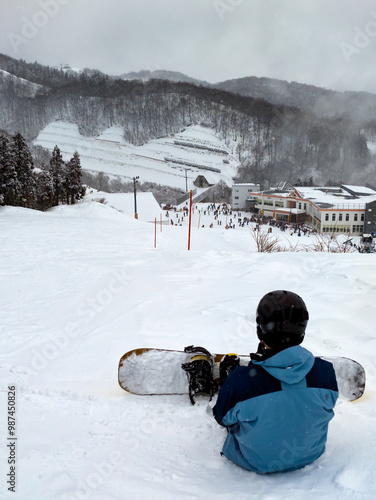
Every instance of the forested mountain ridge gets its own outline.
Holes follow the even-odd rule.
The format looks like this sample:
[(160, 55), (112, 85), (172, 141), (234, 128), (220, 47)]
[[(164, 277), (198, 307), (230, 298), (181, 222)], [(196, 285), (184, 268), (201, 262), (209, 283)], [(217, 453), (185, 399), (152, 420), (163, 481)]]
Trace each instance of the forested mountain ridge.
[(121, 78), (130, 79), (138, 79), (145, 81), (152, 79), (165, 79), (173, 81), (184, 81), (219, 89), (246, 96), (264, 100), (273, 104), (285, 105), (298, 108), (304, 111), (308, 111), (320, 117), (335, 117), (346, 115), (352, 120), (367, 126), (369, 122), (374, 121), (376, 116), (376, 94), (366, 92), (346, 91), (337, 91), (312, 85), (269, 78), (252, 76), (223, 81), (213, 84), (195, 79), (181, 73), (169, 71), (156, 70), (154, 71), (140, 71), (121, 75)]
[(172, 81), (176, 81), (184, 82), (193, 83), (197, 85), (202, 85), (211, 86), (208, 82), (198, 80), (190, 77), (182, 73), (174, 71), (156, 70), (143, 70), (136, 72), (132, 72), (121, 74), (119, 78), (127, 80), (138, 80), (147, 81), (151, 79), (162, 79)]
[[(114, 125), (123, 126), (125, 140), (134, 144), (141, 144), (155, 138), (169, 136), (176, 133), (193, 124), (200, 124), (212, 128), (220, 138), (231, 144), (236, 141), (235, 152), (241, 164), (237, 180), (275, 183), (283, 179), (294, 183), (297, 178), (304, 179), (312, 177), (317, 183), (325, 183), (331, 180), (349, 182), (374, 182), (373, 157), (367, 146), (367, 138), (373, 135), (372, 129), (366, 129), (343, 115), (327, 118), (317, 116), (313, 112), (282, 104), (278, 104), (205, 85), (199, 85), (189, 82), (152, 79), (146, 81), (115, 78), (96, 71), (70, 72), (15, 60), (7, 56), (0, 56), (0, 67), (3, 77), (0, 81), (0, 128), (12, 134), (18, 131), (29, 141), (35, 138), (42, 129), (53, 121), (62, 120), (77, 124), (81, 133), (88, 136), (95, 136)], [(34, 95), (19, 91), (22, 85), (25, 89), (25, 80), (34, 90)]]
[(317, 117), (333, 117), (344, 116), (360, 125), (367, 126), (368, 122), (375, 120), (376, 114), (376, 95), (365, 92), (346, 91), (342, 92), (310, 85), (268, 78), (248, 77), (229, 80), (213, 85), (217, 88), (240, 94), (241, 95), (264, 99), (271, 103), (289, 105), (307, 111), (314, 113)]

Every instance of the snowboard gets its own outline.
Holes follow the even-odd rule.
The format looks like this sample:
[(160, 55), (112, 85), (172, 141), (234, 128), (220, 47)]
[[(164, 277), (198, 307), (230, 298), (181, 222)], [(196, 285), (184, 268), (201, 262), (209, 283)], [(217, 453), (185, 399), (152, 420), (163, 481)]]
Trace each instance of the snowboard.
[[(125, 353), (119, 361), (118, 374), (119, 386), (126, 391), (138, 395), (179, 395), (188, 394), (188, 381), (186, 372), (180, 366), (191, 359), (192, 354), (183, 351), (147, 348), (138, 348)], [(333, 364), (336, 375), (339, 392), (339, 396), (348, 401), (355, 401), (363, 395), (365, 388), (365, 372), (363, 367), (357, 362), (349, 358), (341, 357), (322, 357), (321, 358)], [(219, 363), (224, 354), (213, 354), (213, 376), (217, 386), (219, 381)], [(240, 355), (240, 366), (247, 366), (250, 361), (250, 356)]]

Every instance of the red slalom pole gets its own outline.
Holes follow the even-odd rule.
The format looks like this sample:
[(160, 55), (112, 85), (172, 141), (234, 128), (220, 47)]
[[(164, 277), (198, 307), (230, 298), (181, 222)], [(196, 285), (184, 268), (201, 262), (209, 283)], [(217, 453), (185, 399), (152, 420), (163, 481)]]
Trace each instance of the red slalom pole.
[(191, 227), (192, 209), (192, 189), (190, 192), (190, 197), (189, 214), (189, 223), (188, 240), (188, 250), (190, 250), (190, 246), (191, 232)]

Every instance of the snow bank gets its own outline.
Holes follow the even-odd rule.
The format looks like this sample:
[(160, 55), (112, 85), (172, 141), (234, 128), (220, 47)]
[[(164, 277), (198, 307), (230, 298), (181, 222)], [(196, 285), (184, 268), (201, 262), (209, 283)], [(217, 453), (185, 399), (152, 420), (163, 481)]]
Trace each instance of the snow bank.
[[(107, 193), (93, 190), (93, 193), (89, 193), (86, 198), (88, 200), (98, 201), (99, 203), (103, 203), (107, 206), (119, 211), (129, 216), (134, 217), (135, 213), (135, 208), (134, 193)], [(141, 192), (137, 191), (136, 198), (138, 218), (140, 220), (150, 222), (154, 222), (156, 217), (159, 223), (162, 214), (162, 220), (166, 221), (166, 213), (161, 209), (152, 192)]]

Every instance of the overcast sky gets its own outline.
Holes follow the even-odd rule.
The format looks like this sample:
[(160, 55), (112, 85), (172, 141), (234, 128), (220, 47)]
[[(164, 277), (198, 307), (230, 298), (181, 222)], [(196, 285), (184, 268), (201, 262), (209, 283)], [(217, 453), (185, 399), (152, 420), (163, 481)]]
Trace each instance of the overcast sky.
[(73, 67), (98, 69), (113, 76), (132, 71), (163, 69), (177, 71), (211, 83), (247, 76), (263, 76), (304, 83), (341, 90), (364, 90), (376, 93), (376, 0), (0, 0), (0, 52), (30, 62), (36, 61), (53, 66), (68, 64)]

